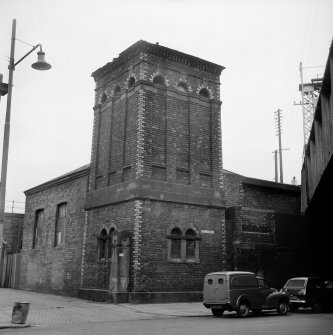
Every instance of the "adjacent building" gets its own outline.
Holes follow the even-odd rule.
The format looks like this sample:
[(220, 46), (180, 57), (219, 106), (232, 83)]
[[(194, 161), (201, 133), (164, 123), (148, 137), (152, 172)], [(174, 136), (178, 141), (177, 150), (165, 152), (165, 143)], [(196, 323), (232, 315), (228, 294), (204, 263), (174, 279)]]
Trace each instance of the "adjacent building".
[(306, 216), (309, 228), (311, 238), (309, 242), (309, 247), (312, 251), (309, 260), (313, 273), (333, 276), (333, 269), (330, 263), (333, 256), (333, 246), (331, 240), (333, 235), (332, 216), (330, 209), (333, 197), (333, 100), (332, 95), (333, 90), (332, 86), (333, 78), (333, 42), (330, 48), (323, 78), (320, 92), (315, 111), (314, 118), (307, 146), (305, 151), (302, 172), (302, 211)]

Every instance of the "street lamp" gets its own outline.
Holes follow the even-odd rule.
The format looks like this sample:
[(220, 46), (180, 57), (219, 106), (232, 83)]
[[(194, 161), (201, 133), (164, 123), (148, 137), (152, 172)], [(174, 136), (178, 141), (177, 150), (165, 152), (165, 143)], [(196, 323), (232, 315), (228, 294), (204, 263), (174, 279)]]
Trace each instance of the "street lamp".
[[(4, 129), (3, 151), (2, 154), (1, 178), (0, 189), (0, 249), (3, 245), (3, 229), (4, 221), (5, 205), (6, 183), (7, 173), (8, 153), (9, 141), (10, 125), (11, 103), (12, 97), (13, 75), (16, 66), (31, 53), (38, 48), (40, 48), (38, 55), (38, 60), (31, 67), (37, 70), (48, 70), (52, 66), (45, 61), (45, 54), (42, 50), (41, 44), (38, 44), (31, 49), (30, 51), (17, 61), (15, 63), (14, 56), (15, 50), (16, 28), (16, 19), (13, 19), (12, 26), (11, 48), (9, 66), (8, 65), (9, 73), (7, 91), (7, 100), (6, 115)], [(1, 279), (2, 267), (2, 258), (1, 256), (0, 265), (0, 277)], [(0, 255), (3, 256), (3, 249)]]

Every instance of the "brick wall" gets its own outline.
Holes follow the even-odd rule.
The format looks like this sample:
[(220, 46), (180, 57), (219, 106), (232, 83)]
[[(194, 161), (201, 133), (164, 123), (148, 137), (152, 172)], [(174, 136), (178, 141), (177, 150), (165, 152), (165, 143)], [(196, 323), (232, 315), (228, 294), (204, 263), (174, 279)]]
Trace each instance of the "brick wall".
[(81, 287), (88, 288), (103, 289), (107, 290), (109, 288), (110, 270), (110, 264), (111, 260), (107, 259), (99, 259), (98, 250), (98, 238), (103, 228), (108, 232), (112, 229), (119, 231), (124, 230), (129, 230), (133, 232), (134, 212), (134, 202), (124, 202), (119, 204), (102, 208), (97, 208), (87, 212), (88, 218), (86, 231), (84, 264), (82, 271), (82, 282)]
[[(20, 286), (22, 289), (42, 291), (77, 296), (80, 283), (83, 240), (85, 216), (84, 203), (87, 189), (89, 169), (85, 168), (76, 173), (73, 173), (30, 190), (26, 192), (26, 213), (24, 221), (24, 233), (22, 252)], [(64, 202), (67, 203), (67, 214), (65, 226), (65, 242), (61, 245), (55, 246), (55, 226), (57, 205)], [(44, 219), (42, 227), (41, 242), (39, 246), (33, 248), (33, 236), (36, 210), (44, 210)]]
[(244, 199), (242, 205), (246, 207), (267, 209), (274, 210), (278, 212), (294, 214), (300, 214), (300, 190), (296, 189), (292, 191), (286, 190), (276, 189), (273, 187), (263, 187), (255, 185), (243, 184)]
[(225, 193), (225, 197), (227, 202), (227, 207), (241, 206), (242, 205), (243, 193), (242, 180), (243, 182), (244, 177), (238, 174), (230, 172), (230, 171), (223, 170), (223, 189)]
[[(129, 230), (132, 234), (130, 277), (130, 291), (137, 292), (201, 291), (203, 277), (208, 272), (221, 270), (224, 265), (222, 246), (224, 218), (224, 211), (212, 208), (146, 200), (142, 201), (136, 200), (90, 211), (90, 223), (88, 227), (85, 253), (86, 253), (82, 287), (108, 290), (110, 275), (110, 260), (98, 260), (97, 238), (103, 227), (108, 231), (112, 228), (119, 230)], [(172, 226), (176, 226), (184, 230), (194, 227), (199, 232), (200, 242), (200, 263), (177, 263), (168, 261), (167, 236)]]
[(301, 247), (295, 242), (296, 236), (301, 236), (303, 243), (307, 228), (300, 213), (300, 191), (299, 187), (246, 177), (224, 170), (224, 189), (228, 206), (226, 213), (227, 260), (229, 269), (247, 270), (264, 275), (273, 287), (281, 287), (289, 276), (301, 275), (305, 268), (302, 261), (307, 255), (305, 244)]
[(257, 208), (269, 210), (273, 210), (277, 212), (300, 215), (300, 187), (286, 184), (275, 183), (269, 181), (245, 177), (235, 173), (225, 170), (223, 172), (223, 188), (225, 192), (227, 204), (227, 207), (241, 206), (251, 208)]
[[(136, 275), (139, 278), (134, 289), (137, 292), (146, 292), (201, 291), (203, 279), (206, 273), (223, 269), (222, 244), (222, 227), (224, 223), (224, 211), (219, 209), (207, 208), (200, 206), (195, 206), (180, 204), (167, 203), (147, 200), (143, 202), (142, 211), (141, 238), (141, 250), (139, 260), (140, 267)], [(192, 227), (199, 232), (199, 256), (200, 262), (196, 263), (176, 263), (168, 260), (167, 236), (171, 228), (176, 226), (179, 227), (183, 232)]]

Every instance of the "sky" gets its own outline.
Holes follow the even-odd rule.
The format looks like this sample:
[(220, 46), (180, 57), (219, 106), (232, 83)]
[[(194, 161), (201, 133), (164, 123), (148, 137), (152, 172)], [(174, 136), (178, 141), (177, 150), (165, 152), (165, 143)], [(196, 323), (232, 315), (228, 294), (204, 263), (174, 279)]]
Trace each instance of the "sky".
[[(289, 184), (294, 176), (300, 185), (303, 147), (303, 123), (301, 106), (293, 105), (301, 100), (299, 89), (300, 79), (299, 65), (301, 61), (304, 68), (304, 81), (309, 83), (312, 78), (322, 77), (333, 35), (333, 0), (204, 0), (0, 0), (0, 71), (3, 75), (3, 81), (8, 83), (8, 65), (10, 50), (12, 20), (17, 19), (15, 51), (15, 60), (19, 59), (32, 49), (31, 45), (42, 44), (46, 59), (52, 66), (51, 71), (34, 71), (31, 66), (37, 59), (36, 53), (31, 54), (15, 67), (13, 88), (6, 199), (6, 211), (12, 211), (12, 201), (15, 201), (14, 212), (23, 212), (25, 198), (24, 191), (82, 166), (90, 162), (95, 84), (91, 73), (116, 57), (125, 49), (139, 40), (155, 43), (207, 60), (225, 67), (221, 77), (223, 168), (245, 176), (273, 181), (275, 176), (274, 150), (278, 149), (278, 140), (275, 122), (275, 111), (282, 109), (282, 149), (284, 182)], [(2, 97), (0, 103), (0, 141), (1, 149), (6, 108), (6, 97)]]

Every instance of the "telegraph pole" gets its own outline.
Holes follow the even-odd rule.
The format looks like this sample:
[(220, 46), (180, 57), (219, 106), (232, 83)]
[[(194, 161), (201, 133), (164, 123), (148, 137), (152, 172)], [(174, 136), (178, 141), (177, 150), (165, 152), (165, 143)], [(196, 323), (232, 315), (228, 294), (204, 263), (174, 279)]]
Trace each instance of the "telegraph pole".
[[(275, 149), (272, 153), (274, 153), (275, 170), (275, 177), (274, 179), (277, 184), (279, 182), (278, 177), (278, 154), (279, 150)], [(283, 150), (291, 150), (288, 148), (282, 148), (284, 149), (280, 149)]]
[(273, 153), (274, 153), (275, 169), (275, 182), (278, 183), (278, 164), (277, 162), (278, 150), (274, 150)]

